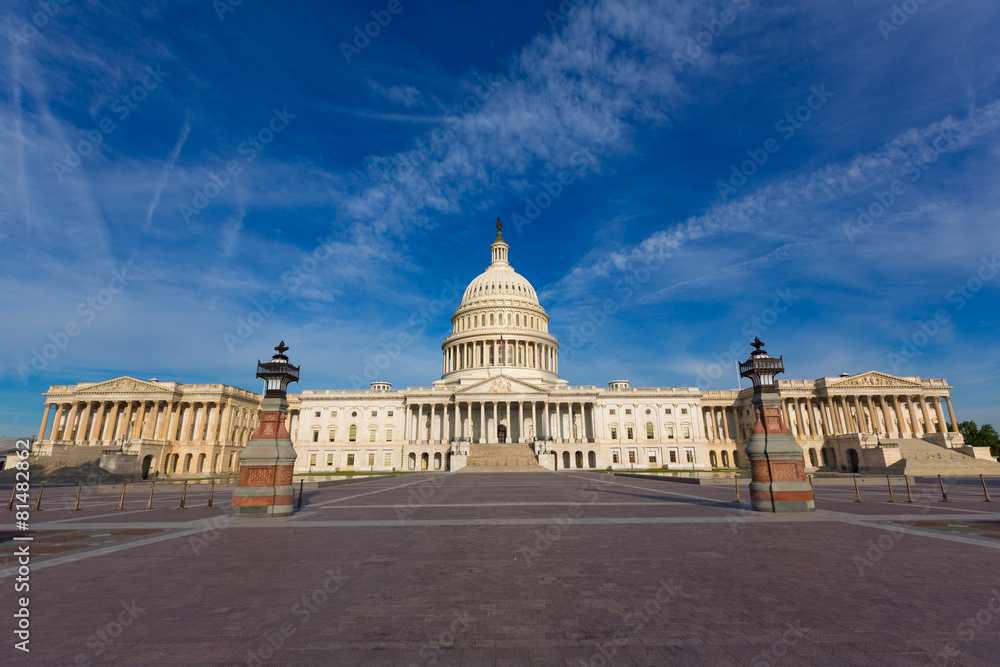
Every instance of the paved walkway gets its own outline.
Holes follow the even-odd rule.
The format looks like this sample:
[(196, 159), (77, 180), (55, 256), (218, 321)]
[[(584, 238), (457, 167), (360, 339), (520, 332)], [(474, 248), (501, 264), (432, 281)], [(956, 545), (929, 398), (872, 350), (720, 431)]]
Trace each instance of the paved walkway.
[(284, 663), (406, 665), (884, 665), (938, 664), (993, 665), (1000, 663), (1000, 504), (984, 503), (979, 481), (950, 484), (947, 503), (941, 502), (936, 480), (914, 484), (914, 504), (899, 483), (892, 504), (883, 483), (863, 486), (864, 503), (857, 503), (853, 486), (817, 481), (818, 512), (784, 516), (756, 513), (735, 501), (733, 482), (698, 486), (658, 480), (569, 471), (555, 473), (413, 474), (306, 492), (306, 507), (288, 519), (228, 520), (228, 493), (216, 491), (214, 508), (206, 511), (207, 489), (190, 487), (185, 510), (178, 510), (179, 488), (158, 490), (153, 510), (145, 511), (145, 497), (129, 494), (125, 511), (115, 512), (118, 496), (87, 494), (80, 512), (68, 512), (76, 488), (46, 487), (42, 513), (32, 513), (31, 655), (13, 650), (14, 567), (13, 514), (0, 514), (1, 663), (74, 664), (279, 664)]

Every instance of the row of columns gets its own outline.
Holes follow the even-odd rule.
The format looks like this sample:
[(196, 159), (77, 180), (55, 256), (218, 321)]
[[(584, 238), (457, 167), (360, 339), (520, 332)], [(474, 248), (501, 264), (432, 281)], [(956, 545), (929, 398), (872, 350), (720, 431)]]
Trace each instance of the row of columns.
[[(498, 427), (501, 423), (507, 427), (507, 442), (528, 442), (532, 436), (539, 438), (551, 437), (558, 442), (584, 442), (590, 440), (596, 431), (594, 421), (594, 403), (582, 401), (557, 402), (515, 401), (456, 401), (409, 404), (404, 411), (404, 433), (410, 442), (447, 441), (462, 438), (478, 443), (498, 443)], [(493, 427), (487, 429), (488, 419), (492, 420)], [(563, 416), (569, 416), (568, 424), (564, 424)], [(552, 428), (551, 419), (554, 415), (556, 426)], [(516, 422), (519, 426), (516, 431), (512, 427)], [(474, 417), (478, 415), (478, 430)], [(515, 423), (513, 410), (518, 413)], [(527, 427), (529, 419), (532, 428)]]
[(443, 373), (473, 368), (492, 367), (517, 367), (538, 369), (558, 373), (558, 355), (555, 346), (528, 340), (504, 339), (504, 351), (500, 352), (500, 339), (493, 340), (462, 342), (452, 345), (445, 350), (443, 357)]
[[(256, 419), (256, 413), (246, 418), (241, 414), (241, 408), (231, 402), (143, 400), (135, 401), (115, 401), (51, 402), (46, 404), (38, 436), (39, 440), (70, 440), (77, 444), (87, 444), (91, 442), (110, 442), (120, 438), (204, 442), (228, 440), (230, 431), (235, 425), (248, 430)], [(49, 438), (45, 437), (49, 427), (50, 416), (54, 412)]]
[[(796, 437), (816, 437), (858, 433), (874, 433), (894, 437), (907, 437), (917, 438), (937, 430), (943, 431), (946, 423), (941, 404), (941, 397), (931, 397), (909, 394), (863, 394), (829, 396), (821, 398), (799, 397), (782, 399), (786, 422)], [(951, 424), (951, 431), (957, 433), (958, 427), (950, 397), (944, 396)], [(937, 423), (935, 430), (930, 408), (935, 412)], [(909, 422), (904, 414), (904, 403)]]

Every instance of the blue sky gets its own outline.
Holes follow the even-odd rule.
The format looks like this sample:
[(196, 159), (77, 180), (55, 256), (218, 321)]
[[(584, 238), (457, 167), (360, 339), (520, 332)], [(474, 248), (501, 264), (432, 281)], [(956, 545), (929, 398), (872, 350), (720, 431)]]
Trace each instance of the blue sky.
[(487, 266), (496, 216), (505, 219), (511, 262), (538, 290), (561, 345), (561, 375), (575, 385), (629, 378), (635, 386), (736, 387), (731, 347), (745, 357), (756, 333), (785, 361), (790, 379), (873, 371), (950, 380), (959, 418), (1000, 423), (1000, 344), (998, 338), (1000, 211), (1000, 4), (939, 0), (888, 2), (615, 1), (454, 3), (197, 1), (127, 3), (72, 0), (61, 3), (7, 2), (0, 12), (0, 276), (0, 346), (0, 435), (35, 434), (47, 386), (130, 376), (184, 382), (223, 382), (259, 391), (253, 364), (283, 338), (303, 370), (299, 389), (352, 388), (376, 373), (396, 387), (425, 386), (441, 375), (440, 346), (464, 286)]

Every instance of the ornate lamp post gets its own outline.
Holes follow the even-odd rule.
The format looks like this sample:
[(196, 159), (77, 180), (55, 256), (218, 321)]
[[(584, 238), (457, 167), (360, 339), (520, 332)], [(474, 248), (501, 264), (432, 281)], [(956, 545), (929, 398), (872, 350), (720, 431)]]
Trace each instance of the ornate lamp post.
[(277, 352), (269, 362), (258, 362), (256, 377), (266, 381), (266, 392), (261, 404), (262, 412), (259, 425), (240, 455), (240, 471), (238, 488), (234, 490), (230, 515), (236, 517), (286, 516), (293, 514), (293, 497), (292, 477), (296, 453), (284, 423), (288, 405), (286, 398), (287, 385), (299, 379), (299, 367), (292, 366), (284, 352), (288, 350), (283, 341), (275, 348)]
[(750, 358), (739, 366), (741, 377), (749, 378), (753, 385), (752, 403), (757, 417), (746, 451), (749, 460), (752, 479), (750, 486), (752, 509), (756, 511), (781, 512), (815, 511), (814, 495), (805, 475), (803, 452), (783, 420), (775, 376), (784, 372), (783, 357), (771, 358), (763, 348), (764, 343), (755, 337)]

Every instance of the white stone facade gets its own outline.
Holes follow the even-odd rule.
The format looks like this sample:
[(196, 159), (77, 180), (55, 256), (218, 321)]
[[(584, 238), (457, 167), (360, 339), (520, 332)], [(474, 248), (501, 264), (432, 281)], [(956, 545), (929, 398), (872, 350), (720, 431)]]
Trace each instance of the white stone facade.
[[(499, 225), (488, 268), (471, 282), (452, 318), (452, 331), (442, 344), (442, 377), (428, 386), (394, 390), (388, 382), (374, 382), (370, 390), (320, 390), (289, 394), (288, 426), (298, 454), (296, 472), (448, 469), (451, 453), (466, 453), (480, 443), (531, 443), (539, 451), (556, 452), (556, 468), (705, 470), (746, 466), (743, 454), (752, 428), (751, 390), (704, 391), (691, 387), (632, 388), (626, 380), (611, 381), (607, 387), (571, 386), (559, 376), (559, 343), (549, 332), (549, 318), (530, 283), (512, 269)], [(51, 387), (39, 438), (42, 452), (78, 445), (109, 447), (125, 438), (146, 471), (191, 475), (224, 474), (236, 468), (236, 455), (256, 427), (261, 395), (225, 385), (183, 385), (121, 378), (107, 382)], [(880, 437), (922, 438), (950, 448), (963, 444), (959, 433), (945, 433), (945, 422), (956, 423), (947, 383), (941, 379), (900, 378), (872, 371), (858, 376), (778, 381), (786, 421), (803, 447), (807, 469), (845, 469), (852, 447), (864, 448)]]

